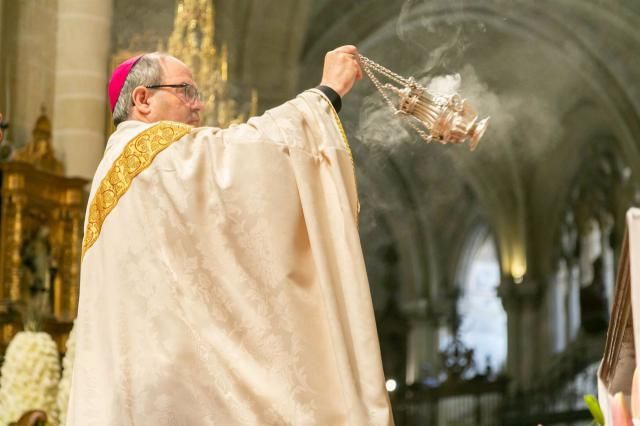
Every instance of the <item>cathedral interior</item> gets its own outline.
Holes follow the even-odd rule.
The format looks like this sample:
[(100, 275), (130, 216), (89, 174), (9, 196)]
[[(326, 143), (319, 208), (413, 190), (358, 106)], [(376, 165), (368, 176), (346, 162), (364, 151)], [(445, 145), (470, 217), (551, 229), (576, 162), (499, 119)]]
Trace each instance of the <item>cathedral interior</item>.
[(459, 79), (461, 95), (492, 120), (476, 151), (470, 152), (465, 145), (427, 144), (394, 114), (366, 76), (344, 100), (340, 116), (354, 156), (361, 209), (359, 227), (373, 300), (387, 386), (397, 425), (588, 425), (592, 419), (582, 396), (596, 393), (596, 371), (603, 353), (628, 208), (640, 204), (640, 58), (640, 2), (634, 0), (71, 0), (0, 0), (0, 109), (4, 139), (0, 147), (2, 181), (0, 229), (0, 352), (4, 352), (13, 336), (29, 324), (29, 302), (46, 293), (45, 312), (37, 318), (63, 355), (77, 304), (81, 239), (88, 186), (112, 130), (105, 89), (112, 68), (123, 59), (139, 52), (167, 50), (197, 69), (195, 76), (208, 95), (208, 124), (228, 125), (275, 106), (320, 83), (324, 53), (344, 44), (355, 44), (362, 54), (399, 74), (427, 84), (436, 77)]

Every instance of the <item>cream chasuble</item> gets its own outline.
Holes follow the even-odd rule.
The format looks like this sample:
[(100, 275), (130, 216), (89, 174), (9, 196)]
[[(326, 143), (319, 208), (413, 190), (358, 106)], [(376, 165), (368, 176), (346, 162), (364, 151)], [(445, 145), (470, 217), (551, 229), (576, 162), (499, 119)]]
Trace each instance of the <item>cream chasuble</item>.
[(393, 423), (384, 380), (370, 293), (357, 227), (358, 202), (352, 160), (339, 120), (328, 100), (319, 91), (311, 90), (245, 124), (226, 129), (198, 128), (167, 122), (152, 124), (130, 121), (121, 124), (110, 139), (93, 182), (85, 230), (77, 330), (77, 346), (69, 408), (68, 425), (388, 425)]
[(617, 274), (615, 294), (606, 339), (604, 356), (598, 371), (598, 397), (606, 425), (611, 426), (619, 426), (623, 424), (620, 417), (622, 408), (619, 401), (614, 396), (621, 392), (628, 412), (630, 407), (636, 408), (634, 425), (640, 424), (640, 414), (638, 408), (640, 396), (640, 389), (636, 389), (632, 395), (632, 379), (637, 366), (640, 366), (640, 350), (638, 350), (640, 339), (640, 209), (632, 208), (627, 211), (626, 218), (626, 232), (621, 250)]

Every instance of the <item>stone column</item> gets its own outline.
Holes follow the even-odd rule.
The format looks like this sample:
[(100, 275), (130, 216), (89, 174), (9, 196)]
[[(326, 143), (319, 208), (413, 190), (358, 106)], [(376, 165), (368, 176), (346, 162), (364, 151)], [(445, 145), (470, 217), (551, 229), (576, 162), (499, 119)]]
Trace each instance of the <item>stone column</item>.
[(507, 316), (507, 353), (506, 372), (511, 381), (512, 386), (520, 379), (520, 344), (519, 340), (520, 320), (520, 301), (516, 289), (516, 285), (511, 277), (503, 276), (500, 286), (498, 288), (498, 293)]
[(106, 90), (109, 58), (110, 54), (110, 34), (112, 14), (112, 0), (58, 0), (58, 13), (54, 113), (53, 127), (54, 149), (65, 165), (67, 175), (91, 179), (103, 153), (105, 144), (105, 130), (107, 106)]
[(535, 384), (534, 375), (538, 370), (541, 348), (546, 346), (548, 350), (548, 342), (542, 341), (540, 330), (544, 326), (543, 321), (548, 321), (547, 317), (542, 315), (543, 298), (539, 288), (537, 282), (525, 278), (525, 281), (519, 285), (521, 314), (521, 328), (519, 332), (520, 344), (520, 375), (523, 384), (530, 386)]
[(507, 374), (512, 380), (511, 384), (512, 388), (523, 388), (531, 384), (531, 378), (537, 367), (537, 353), (539, 349), (535, 346), (539, 343), (539, 329), (538, 314), (542, 298), (537, 284), (526, 277), (523, 282), (516, 284), (512, 278), (504, 276), (498, 291), (507, 315), (508, 348), (507, 355)]
[(575, 339), (579, 331), (581, 323), (580, 294), (580, 267), (577, 260), (569, 261), (569, 283), (568, 316), (568, 343)]
[(567, 346), (568, 326), (568, 309), (569, 287), (569, 273), (566, 260), (562, 259), (559, 263), (554, 280), (551, 285), (554, 309), (553, 321), (552, 325), (554, 338), (553, 348), (554, 352), (560, 352)]
[(611, 313), (615, 290), (616, 268), (614, 253), (614, 249), (611, 245), (611, 236), (614, 231), (615, 221), (612, 214), (605, 212), (600, 216), (601, 240), (603, 263), (603, 279), (605, 290), (605, 295), (607, 299), (607, 305), (609, 316)]
[(418, 299), (409, 304), (405, 305), (404, 311), (407, 315), (409, 323), (409, 329), (407, 333), (407, 349), (406, 372), (405, 382), (408, 384), (414, 383), (420, 379), (422, 366), (428, 364), (434, 367), (437, 359), (438, 344), (437, 325), (437, 319), (426, 315), (428, 302), (426, 299)]
[(430, 365), (433, 370), (436, 367), (438, 343), (436, 328), (433, 322), (424, 317), (415, 316), (409, 319), (410, 329), (407, 335), (407, 367), (405, 380), (408, 385), (416, 382), (421, 379), (422, 367), (426, 364)]
[(44, 106), (48, 116), (52, 111), (53, 101), (56, 25), (56, 1), (25, 0), (17, 2), (5, 2), (3, 14), (7, 14), (5, 24), (7, 28), (4, 33), (7, 37), (2, 46), (8, 54), (3, 57), (4, 79), (0, 92), (4, 99), (6, 117), (9, 121), (11, 126), (8, 133), (8, 140), (22, 146), (31, 140), (33, 128)]
[(3, 26), (4, 6), (4, 2), (0, 1), (0, 47), (4, 46), (3, 45), (4, 39), (3, 34), (4, 24)]

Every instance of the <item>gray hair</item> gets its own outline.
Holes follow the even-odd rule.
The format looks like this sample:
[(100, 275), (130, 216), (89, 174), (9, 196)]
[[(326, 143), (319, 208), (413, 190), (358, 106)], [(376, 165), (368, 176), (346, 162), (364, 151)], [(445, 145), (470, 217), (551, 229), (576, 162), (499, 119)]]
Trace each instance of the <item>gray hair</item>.
[(149, 54), (145, 54), (136, 64), (131, 70), (125, 81), (118, 98), (112, 115), (114, 124), (116, 126), (129, 118), (132, 102), (132, 94), (135, 88), (139, 86), (144, 86), (157, 84), (161, 84), (163, 76), (160, 59), (168, 55), (158, 52), (154, 52)]

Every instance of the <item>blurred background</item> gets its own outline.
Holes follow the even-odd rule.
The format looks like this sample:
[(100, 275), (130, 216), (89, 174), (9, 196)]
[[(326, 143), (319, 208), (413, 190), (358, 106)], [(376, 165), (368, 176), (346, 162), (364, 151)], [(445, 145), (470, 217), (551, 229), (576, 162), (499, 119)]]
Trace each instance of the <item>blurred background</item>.
[[(413, 130), (394, 115), (366, 76), (345, 99), (340, 114), (353, 151), (361, 206), (360, 231), (375, 309), (387, 384), (397, 425), (587, 425), (592, 419), (581, 397), (596, 392), (596, 376), (612, 304), (626, 210), (640, 201), (640, 2), (633, 0), (0, 0), (0, 110), (4, 134), (0, 149), (0, 351), (4, 353), (17, 332), (35, 332), (62, 357), (75, 316), (78, 293), (80, 246), (88, 186), (112, 128), (106, 97), (106, 82), (115, 65), (136, 53), (166, 50), (190, 65), (206, 99), (206, 123), (224, 127), (265, 111), (320, 83), (324, 53), (344, 44), (355, 44), (364, 55), (402, 75), (427, 84), (436, 77), (460, 78), (460, 93), (491, 123), (476, 152), (465, 147), (424, 143)], [(10, 364), (6, 353), (0, 381), (0, 412), (8, 407), (17, 385), (7, 377), (35, 370), (21, 358)], [(51, 387), (49, 418), (57, 418), (54, 400), (65, 392)], [(57, 382), (61, 374), (60, 359), (53, 357), (48, 367)]]

